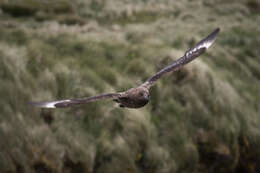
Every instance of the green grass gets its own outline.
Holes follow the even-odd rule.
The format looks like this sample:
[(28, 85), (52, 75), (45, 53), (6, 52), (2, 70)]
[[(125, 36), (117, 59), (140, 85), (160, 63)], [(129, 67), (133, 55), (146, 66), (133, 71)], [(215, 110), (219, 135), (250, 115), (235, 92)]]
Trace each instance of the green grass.
[[(246, 1), (227, 3), (185, 1), (179, 2), (164, 1), (156, 3), (145, 1), (138, 3), (114, 0), (118, 8), (113, 8), (109, 1), (79, 1), (62, 3), (56, 0), (51, 8), (40, 2), (25, 1), (17, 3), (6, 1), (0, 4), (0, 84), (0, 138), (0, 172), (105, 172), (208, 172), (213, 168), (219, 172), (235, 172), (239, 169), (255, 171), (259, 161), (260, 152), (259, 148), (260, 120), (259, 116), (260, 84), (259, 34), (258, 26), (257, 3), (253, 1)], [(119, 108), (115, 103), (106, 100), (69, 109), (43, 110), (31, 107), (27, 103), (34, 100), (40, 101), (92, 96), (100, 93), (120, 91), (139, 85), (158, 70), (183, 54), (187, 48), (201, 39), (217, 26), (221, 27), (221, 32), (213, 47), (205, 54), (179, 71), (168, 75), (159, 81), (151, 90), (151, 101), (146, 107), (137, 110)], [(52, 121), (47, 121), (48, 116)]]

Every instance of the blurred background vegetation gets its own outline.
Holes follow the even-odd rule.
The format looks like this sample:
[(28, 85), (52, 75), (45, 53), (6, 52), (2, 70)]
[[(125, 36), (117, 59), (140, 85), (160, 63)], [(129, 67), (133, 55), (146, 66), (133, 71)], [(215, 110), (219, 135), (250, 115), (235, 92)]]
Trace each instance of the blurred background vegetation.
[[(251, 173), (260, 172), (260, 51), (260, 2), (256, 0), (185, 0), (179, 1), (163, 0), (159, 1), (153, 0), (74, 0), (0, 0), (0, 157), (0, 172), (17, 173), (35, 172), (40, 173), (105, 173), (153, 173), (218, 172)], [(217, 27), (221, 27), (221, 32), (217, 40), (207, 53), (181, 70), (162, 79), (152, 89), (151, 102), (144, 108), (135, 110), (118, 108), (117, 104), (107, 101), (103, 101), (69, 109), (46, 110), (30, 107), (27, 102), (90, 96), (104, 92), (121, 91), (137, 85), (170, 62), (183, 55), (185, 50), (211, 32)]]

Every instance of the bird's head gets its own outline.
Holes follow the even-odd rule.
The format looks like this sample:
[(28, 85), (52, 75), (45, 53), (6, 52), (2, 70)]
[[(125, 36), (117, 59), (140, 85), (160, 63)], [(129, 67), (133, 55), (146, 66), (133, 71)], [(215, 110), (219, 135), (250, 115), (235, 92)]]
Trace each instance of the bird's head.
[(145, 100), (149, 100), (150, 96), (149, 92), (145, 91), (140, 91), (139, 94), (140, 97)]

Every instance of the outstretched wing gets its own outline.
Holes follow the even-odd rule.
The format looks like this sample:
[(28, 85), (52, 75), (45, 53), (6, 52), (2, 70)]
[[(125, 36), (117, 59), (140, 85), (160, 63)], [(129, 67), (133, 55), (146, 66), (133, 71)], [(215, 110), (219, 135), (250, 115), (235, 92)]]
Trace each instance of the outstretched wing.
[(220, 30), (221, 29), (217, 28), (210, 34), (205, 38), (199, 42), (193, 47), (189, 49), (189, 50), (185, 52), (184, 56), (183, 56), (170, 64), (161, 70), (151, 77), (145, 82), (142, 84), (148, 88), (153, 85), (155, 81), (156, 81), (164, 75), (172, 71), (175, 71), (182, 67), (184, 65), (190, 62), (205, 52), (213, 43), (215, 41), (218, 34)]
[(85, 104), (85, 103), (94, 102), (103, 99), (115, 99), (122, 95), (121, 93), (106, 93), (108, 94), (103, 94), (95, 96), (85, 98), (73, 99), (60, 100), (56, 101), (44, 102), (32, 102), (28, 103), (30, 104), (37, 107), (46, 108), (64, 108), (76, 105)]

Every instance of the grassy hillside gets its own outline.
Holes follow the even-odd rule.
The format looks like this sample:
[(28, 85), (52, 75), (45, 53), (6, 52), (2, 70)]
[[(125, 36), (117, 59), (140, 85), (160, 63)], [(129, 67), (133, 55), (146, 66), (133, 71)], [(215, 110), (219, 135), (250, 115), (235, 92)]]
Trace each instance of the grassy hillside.
[[(179, 2), (164, 0), (159, 2), (151, 0), (136, 1), (116, 0), (110, 1), (78, 0), (74, 2), (66, 0), (47, 1), (19, 0), (5, 0), (0, 2), (0, 154), (0, 172), (23, 173), (31, 172), (64, 173), (78, 172), (98, 173), (105, 172), (143, 173), (226, 172), (259, 172), (260, 156), (260, 56), (260, 28), (260, 3), (255, 0), (228, 1), (220, 0), (202, 0), (198, 1), (184, 0)], [(114, 103), (107, 101), (92, 103), (80, 107), (53, 110), (39, 109), (29, 106), (27, 102), (90, 96), (105, 92), (122, 91), (131, 87), (135, 87), (167, 64), (183, 55), (188, 48), (213, 31), (217, 27), (221, 27), (221, 33), (211, 49), (205, 54), (179, 71), (166, 76), (153, 87), (151, 101), (146, 107), (139, 109), (121, 109)]]

